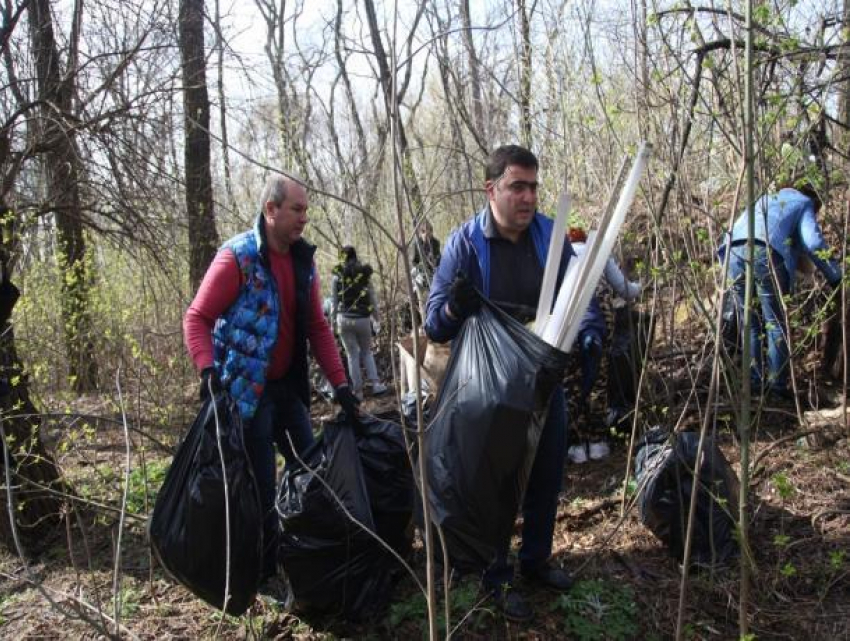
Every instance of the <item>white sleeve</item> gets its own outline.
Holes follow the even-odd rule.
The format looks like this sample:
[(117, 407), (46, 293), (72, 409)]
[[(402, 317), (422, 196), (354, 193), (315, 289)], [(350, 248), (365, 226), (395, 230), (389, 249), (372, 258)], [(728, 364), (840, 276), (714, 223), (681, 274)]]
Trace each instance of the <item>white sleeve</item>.
[(609, 258), (606, 263), (604, 271), (604, 275), (609, 284), (617, 295), (627, 300), (631, 300), (638, 297), (641, 291), (642, 287), (639, 282), (629, 282), (616, 262), (613, 258)]

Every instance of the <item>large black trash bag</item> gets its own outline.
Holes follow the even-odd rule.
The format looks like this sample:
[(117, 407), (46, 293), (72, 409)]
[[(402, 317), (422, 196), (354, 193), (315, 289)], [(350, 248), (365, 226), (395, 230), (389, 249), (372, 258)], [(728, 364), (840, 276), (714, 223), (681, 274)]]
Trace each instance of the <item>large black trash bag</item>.
[(356, 440), (362, 466), (369, 499), (377, 534), (405, 559), (411, 551), (412, 539), (411, 525), (415, 500), (414, 482), (405, 440), (398, 413), (388, 413), (377, 416), (361, 418), (355, 429)]
[(432, 522), (443, 528), (451, 564), (460, 570), (478, 571), (492, 564), (498, 548), (509, 541), (518, 509), (524, 493), (554, 389), (563, 377), (568, 355), (546, 343), (488, 301), (484, 301), (480, 312), (467, 319), (454, 343), (446, 374), (431, 414), (432, 418), (425, 442), (429, 479), (428, 497)]
[(278, 495), (277, 506), (282, 530), (278, 558), (292, 591), (292, 607), (302, 615), (339, 616), (352, 621), (369, 620), (381, 614), (388, 603), (393, 582), (394, 557), (368, 532), (376, 532), (363, 466), (361, 462), (354, 428), (339, 421), (327, 424), (321, 437), (302, 457), (307, 466), (294, 465), (285, 471)]
[[(635, 459), (636, 480), (639, 488), (645, 485), (638, 498), (641, 521), (665, 544), (673, 557), (683, 563), (686, 531), (699, 438), (699, 434), (691, 432), (678, 433), (672, 437), (664, 430), (656, 428), (644, 435), (639, 443)], [(738, 479), (734, 471), (712, 439), (707, 437), (703, 449), (703, 456), (699, 471), (699, 486), (691, 551), (691, 564), (708, 566), (723, 562), (738, 553), (734, 518), (737, 513)]]
[(237, 616), (245, 612), (254, 600), (260, 579), (262, 556), (262, 516), (257, 484), (243, 444), (242, 424), (235, 404), (227, 393), (223, 393), (205, 401), (174, 457), (156, 501), (148, 526), (151, 545), (160, 563), (173, 577), (196, 595), (217, 608), (223, 605), (226, 585), (227, 529), (224, 480), (221, 457), (217, 441), (215, 410), (217, 409), (222, 450), (225, 463), (230, 524), (230, 568), (229, 597), (225, 609), (228, 614)]

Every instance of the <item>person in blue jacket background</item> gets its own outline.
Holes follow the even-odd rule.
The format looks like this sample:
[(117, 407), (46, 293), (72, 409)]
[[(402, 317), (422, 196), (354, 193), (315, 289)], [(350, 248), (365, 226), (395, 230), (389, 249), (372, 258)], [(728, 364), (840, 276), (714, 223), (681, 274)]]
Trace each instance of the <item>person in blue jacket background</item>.
[[(425, 331), (432, 341), (445, 342), (454, 339), (466, 318), (479, 310), (482, 294), (524, 324), (535, 316), (554, 222), (537, 211), (538, 160), (531, 151), (514, 144), (496, 148), (489, 157), (485, 169), (485, 188), (489, 202), (480, 212), (453, 232), (447, 242), (434, 277), (426, 309)], [(570, 575), (550, 561), (559, 493), (561, 489), (567, 440), (567, 420), (563, 390), (559, 385), (553, 394), (547, 419), (541, 435), (523, 503), (522, 545), (519, 552), (520, 572), (527, 581), (562, 592), (570, 590), (573, 582)], [(494, 563), (484, 573), (483, 582), (506, 617), (516, 620), (530, 620), (532, 611), (526, 600), (510, 588), (514, 569), (508, 562), (509, 540), (505, 542)], [(601, 344), (606, 325), (594, 298), (581, 326), (578, 341), (594, 340)], [(559, 284), (574, 253), (566, 238), (557, 278)]]
[[(832, 289), (841, 284), (842, 274), (839, 264), (833, 259), (816, 217), (822, 205), (819, 195), (809, 182), (793, 188), (789, 187), (761, 197), (754, 205), (755, 218), (754, 291), (760, 313), (751, 313), (751, 344), (753, 363), (751, 378), (755, 389), (782, 399), (793, 399), (793, 391), (787, 388), (789, 355), (786, 318), (782, 306), (781, 297), (792, 291), (795, 274), (800, 257), (806, 255), (823, 274)], [(747, 213), (745, 209), (736, 220), (731, 231), (718, 250), (720, 261), (724, 260), (726, 250), (730, 248), (729, 265), (729, 276), (736, 318), (743, 319), (747, 254)]]

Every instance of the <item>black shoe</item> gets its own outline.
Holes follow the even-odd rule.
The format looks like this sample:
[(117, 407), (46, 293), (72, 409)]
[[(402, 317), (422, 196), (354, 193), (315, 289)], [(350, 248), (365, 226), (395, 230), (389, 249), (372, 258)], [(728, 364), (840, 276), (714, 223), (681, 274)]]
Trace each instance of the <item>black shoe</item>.
[(515, 590), (510, 585), (501, 585), (491, 591), (491, 599), (496, 608), (501, 612), (506, 619), (515, 622), (526, 622), (532, 619), (533, 615), (533, 610), (526, 600)]
[(574, 581), (571, 574), (560, 568), (547, 563), (532, 569), (523, 569), (521, 572), (522, 576), (530, 583), (556, 592), (567, 592), (573, 587)]

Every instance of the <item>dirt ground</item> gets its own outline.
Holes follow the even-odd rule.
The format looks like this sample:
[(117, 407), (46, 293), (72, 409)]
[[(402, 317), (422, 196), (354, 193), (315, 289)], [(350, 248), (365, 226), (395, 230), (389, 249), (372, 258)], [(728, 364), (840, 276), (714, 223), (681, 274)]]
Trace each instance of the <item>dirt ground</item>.
[[(395, 587), (395, 605), (384, 619), (364, 627), (336, 621), (305, 621), (259, 600), (243, 618), (224, 617), (167, 577), (153, 562), (146, 542), (143, 518), (128, 519), (121, 536), (121, 576), (114, 575), (118, 528), (113, 514), (94, 511), (75, 515), (74, 526), (61, 531), (41, 555), (25, 563), (5, 550), (0, 557), (0, 636), (11, 639), (96, 638), (115, 635), (114, 616), (119, 611), (121, 638), (271, 638), (292, 639), (424, 637), (428, 629), (415, 606), (416, 590), (410, 578)], [(806, 435), (792, 407), (763, 408), (751, 458), (755, 465), (750, 495), (752, 521), (749, 525), (752, 574), (749, 617), (750, 631), (757, 639), (850, 639), (850, 440), (838, 409), (806, 416), (819, 423)], [(619, 629), (623, 610), (596, 599), (597, 627), (584, 628), (569, 619), (557, 596), (517, 583), (534, 605), (536, 616), (530, 624), (510, 624), (482, 603), (455, 632), (455, 638), (486, 639), (626, 638), (663, 640), (675, 636), (683, 575), (676, 560), (642, 523), (635, 508), (620, 516), (627, 455), (625, 446), (617, 446), (606, 460), (568, 466), (558, 515), (554, 559), (589, 585), (601, 580), (603, 593), (626, 594), (629, 625)], [(690, 573), (684, 600), (683, 636), (694, 639), (732, 639), (738, 637), (739, 567), (736, 561), (729, 566)], [(113, 465), (120, 470), (124, 447), (119, 428), (100, 425), (96, 441), (97, 465)], [(728, 427), (717, 435), (722, 451), (738, 472), (739, 445)], [(419, 573), (425, 570), (420, 546), (414, 551), (413, 566)], [(66, 455), (62, 465), (92, 465), (84, 456), (73, 459)], [(328, 415), (331, 406), (319, 403), (315, 408), (317, 422)], [(392, 402), (387, 398), (365, 405), (373, 411)], [(147, 461), (169, 458), (151, 447)]]

